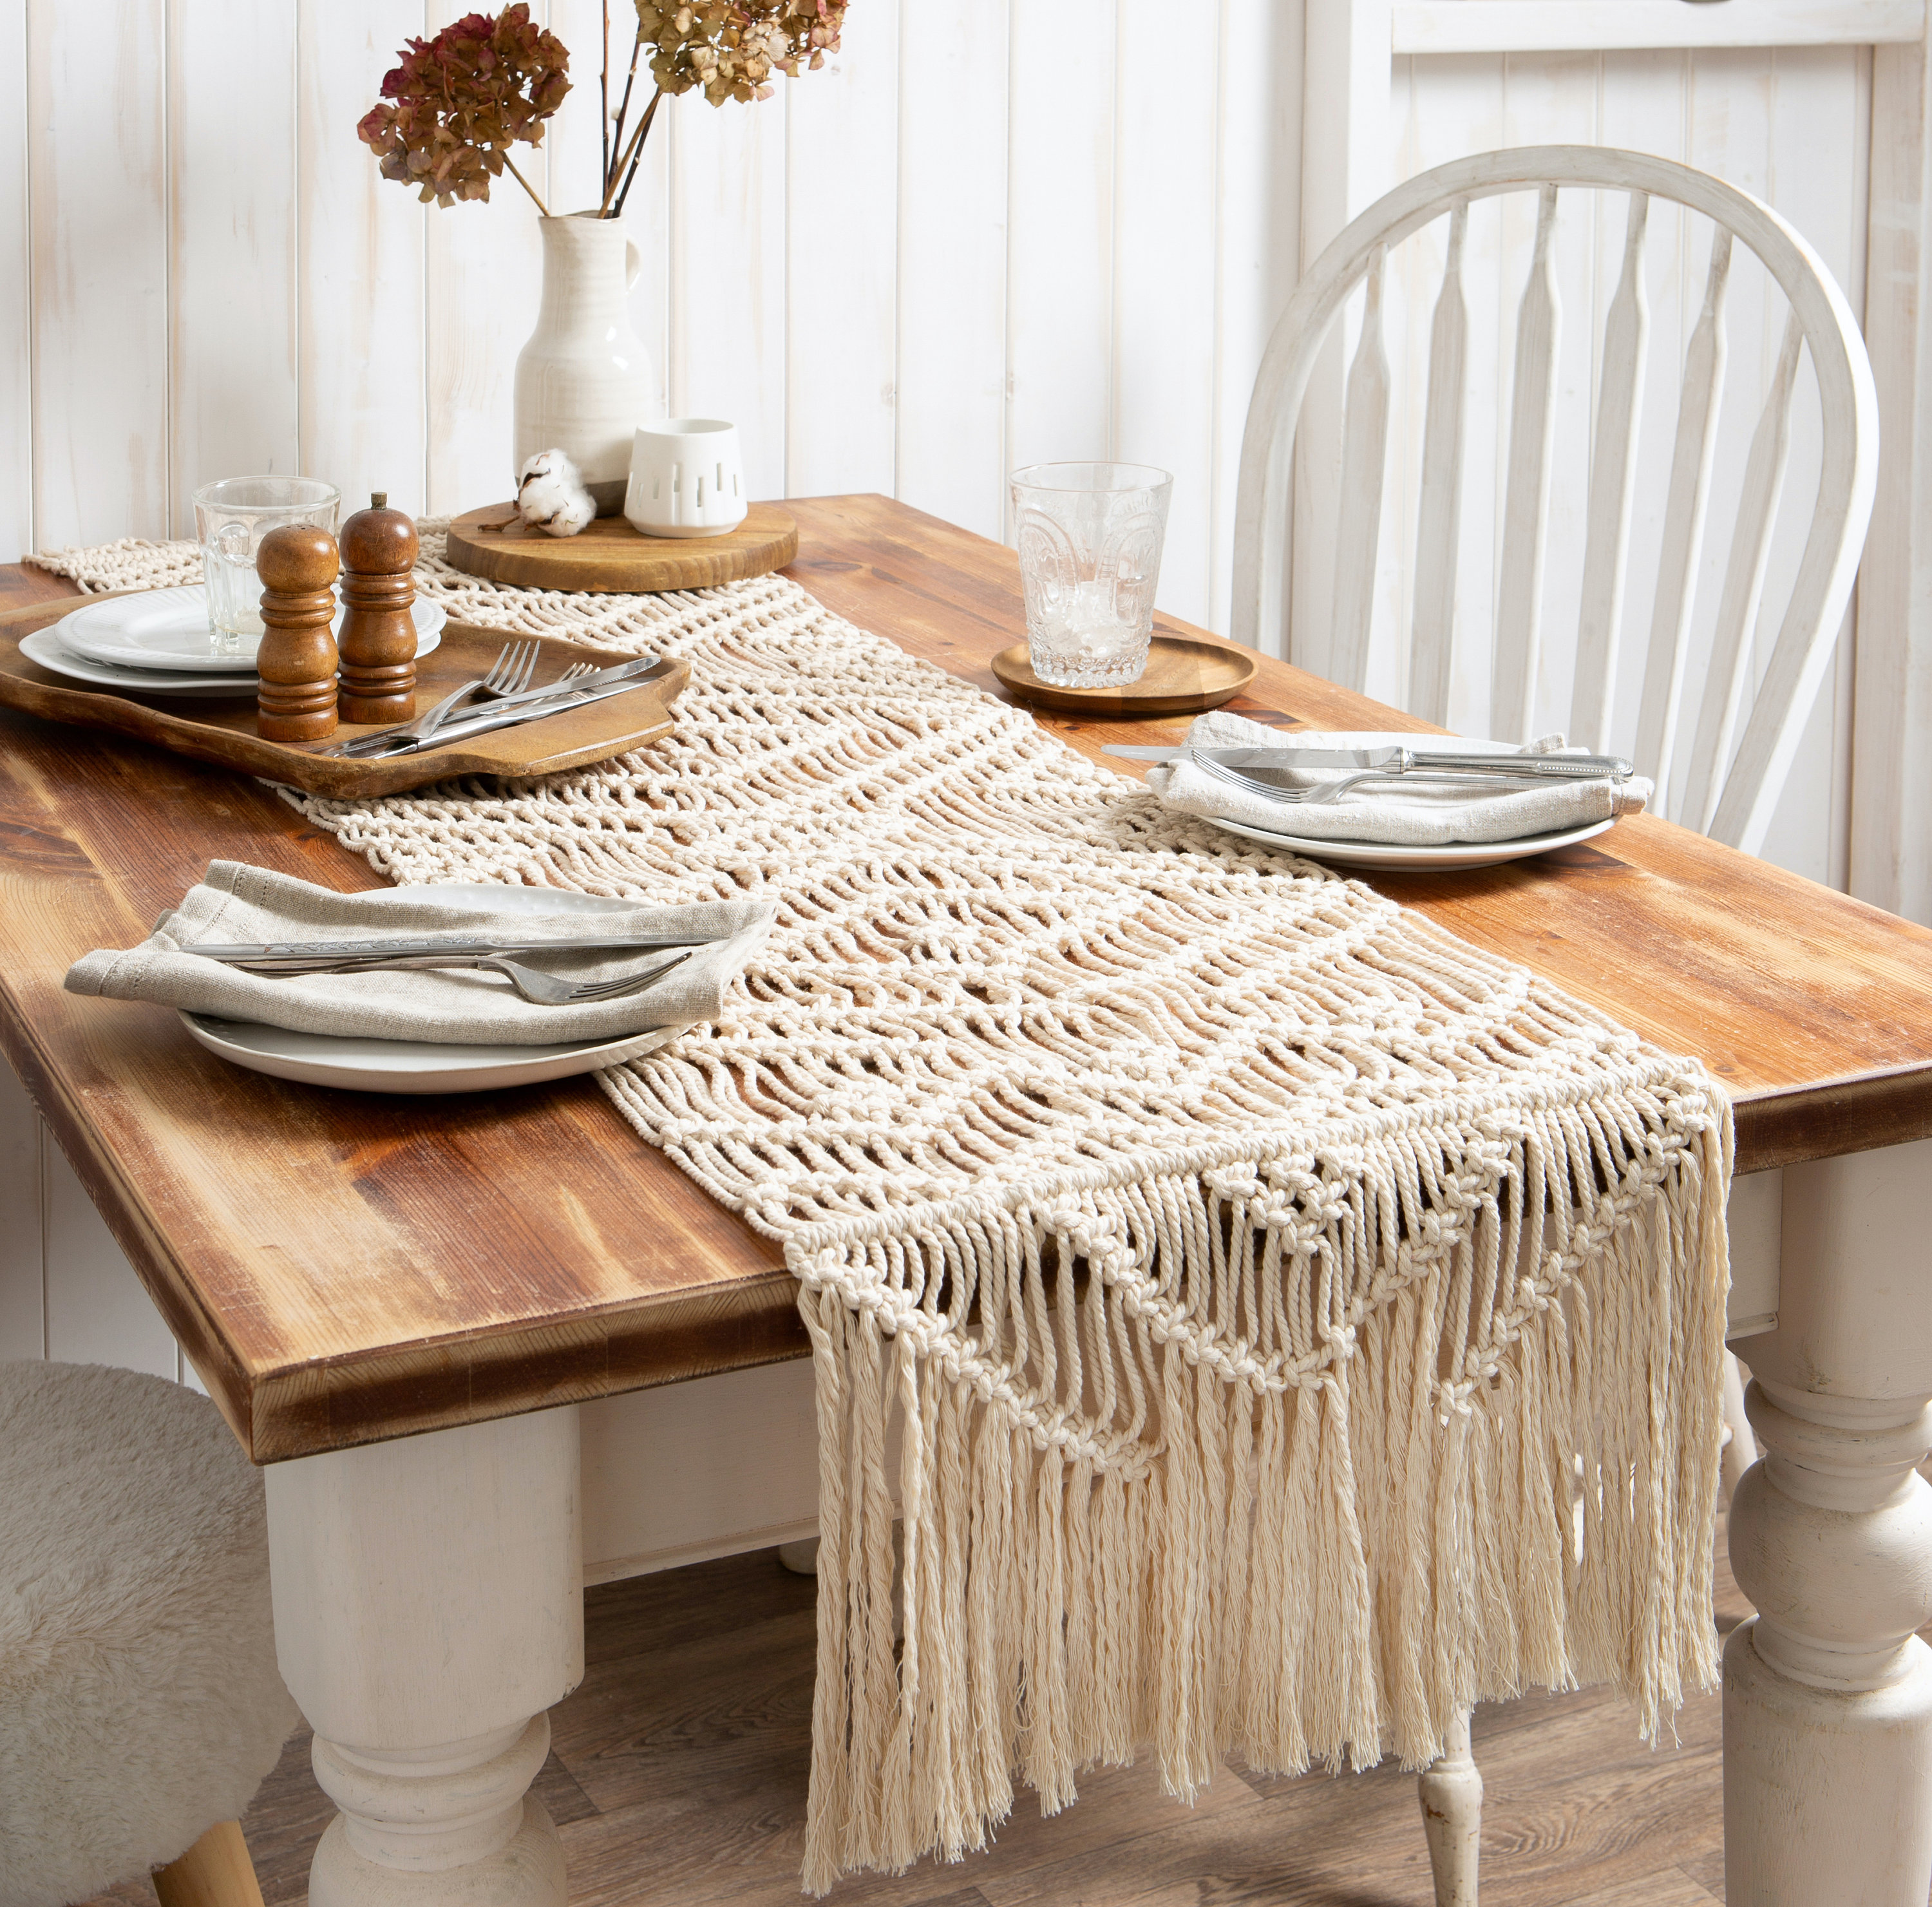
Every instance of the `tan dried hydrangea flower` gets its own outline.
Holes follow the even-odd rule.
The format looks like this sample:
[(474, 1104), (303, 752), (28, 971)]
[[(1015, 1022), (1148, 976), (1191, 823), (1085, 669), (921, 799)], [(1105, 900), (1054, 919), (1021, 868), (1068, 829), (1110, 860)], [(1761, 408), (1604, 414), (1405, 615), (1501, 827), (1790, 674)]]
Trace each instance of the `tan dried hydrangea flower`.
[(420, 198), (446, 207), (459, 200), (489, 199), (490, 181), (507, 169), (530, 191), (505, 149), (514, 142), (540, 145), (543, 121), (555, 112), (570, 88), (568, 52), (560, 39), (530, 22), (528, 5), (517, 3), (495, 18), (475, 13), (453, 23), (430, 40), (407, 40), (399, 64), (382, 82), (382, 100), (358, 124), (358, 136), (378, 154), (383, 177), (420, 187)]
[(700, 88), (714, 106), (730, 99), (746, 102), (770, 94), (770, 75), (778, 70), (792, 76), (821, 67), (826, 52), (836, 51), (848, 0), (635, 0), (643, 38), (653, 47), (650, 69), (660, 89), (672, 95)]

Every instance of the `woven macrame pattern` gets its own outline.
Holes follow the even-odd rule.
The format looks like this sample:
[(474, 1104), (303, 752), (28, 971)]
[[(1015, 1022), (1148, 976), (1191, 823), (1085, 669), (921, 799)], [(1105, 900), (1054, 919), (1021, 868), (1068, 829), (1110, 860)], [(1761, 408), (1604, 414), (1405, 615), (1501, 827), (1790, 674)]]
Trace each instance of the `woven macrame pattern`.
[(780, 921), (719, 1021), (604, 1077), (619, 1109), (718, 1199), (784, 1243), (814, 1349), (821, 1466), (818, 1666), (806, 1883), (982, 1846), (1024, 1779), (1049, 1811), (1073, 1799), (1079, 1769), (1153, 1747), (1171, 1789), (1190, 1795), (1230, 1751), (1259, 1769), (1430, 1760), (1473, 1699), (1607, 1680), (1633, 1696), (1648, 1735), (1715, 1669), (1710, 1600), (1730, 1132), (1727, 1105), (1695, 1063), (1662, 1055), (1512, 964), (1466, 946), (1360, 885), (1174, 816), (1006, 706), (835, 617), (781, 577), (691, 595), (590, 598), (496, 589), (425, 558), (422, 586), (467, 621), (685, 654), (693, 664), (675, 735), (644, 754), (539, 783), (468, 781), (359, 804), (290, 797), (396, 880), (498, 880), (671, 901), (755, 895), (779, 903)]

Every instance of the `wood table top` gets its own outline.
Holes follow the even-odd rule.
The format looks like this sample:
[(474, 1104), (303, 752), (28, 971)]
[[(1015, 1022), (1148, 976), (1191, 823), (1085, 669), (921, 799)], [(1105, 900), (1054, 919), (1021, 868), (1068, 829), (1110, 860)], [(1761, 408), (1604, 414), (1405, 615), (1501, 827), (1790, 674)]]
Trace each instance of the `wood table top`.
[[(639, 1141), (587, 1078), (488, 1095), (410, 1099), (304, 1087), (233, 1069), (191, 1044), (169, 1012), (63, 993), (66, 967), (91, 947), (134, 945), (218, 857), (265, 865), (344, 892), (382, 885), (369, 867), (254, 781), (117, 737), (0, 712), (0, 1043), (248, 1452), (263, 1462), (804, 1354), (806, 1343), (779, 1253)], [(1370, 879), (1468, 940), (1516, 958), (1665, 1048), (1699, 1056), (1734, 1093), (1741, 1172), (1932, 1135), (1932, 933), (1648, 816), (1587, 844), (1490, 870)], [(802, 532), (790, 574), (832, 610), (992, 691), (990, 659), (1024, 629), (1012, 552), (885, 498), (863, 496), (788, 502)], [(1264, 660), (1237, 711), (1278, 725), (1414, 729), (1424, 726), (1281, 663)], [(1109, 739), (1176, 739), (1185, 720), (1112, 723), (1047, 715), (1046, 724), (1089, 756)], [(0, 568), (0, 607), (62, 604), (68, 586), (34, 569)]]

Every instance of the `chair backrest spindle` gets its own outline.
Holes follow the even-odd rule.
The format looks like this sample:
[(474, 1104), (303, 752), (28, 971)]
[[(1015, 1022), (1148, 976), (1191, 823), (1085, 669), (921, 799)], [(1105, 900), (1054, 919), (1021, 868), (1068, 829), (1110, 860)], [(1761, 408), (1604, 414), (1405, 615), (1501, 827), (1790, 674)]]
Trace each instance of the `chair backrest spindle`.
[(1382, 495), (1387, 456), (1390, 377), (1384, 337), (1382, 302), (1386, 253), (1378, 250), (1370, 262), (1366, 277), (1361, 334), (1348, 378), (1340, 513), (1337, 532), (1331, 665), (1346, 679), (1358, 678), (1366, 671), (1373, 607)]
[(1697, 569), (1702, 553), (1728, 347), (1723, 314), (1733, 244), (1730, 231), (1720, 225), (1714, 228), (1702, 309), (1688, 348), (1666, 508), (1649, 644), (1642, 682), (1634, 757), (1639, 772), (1653, 778), (1664, 811), (1675, 760)]
[(1682, 809), (1688, 825), (1708, 832), (1722, 786), (1720, 768), (1730, 758), (1750, 670), (1751, 648), (1789, 456), (1791, 406), (1804, 334), (1796, 311), (1787, 319), (1780, 358), (1750, 445), (1735, 532), (1721, 594), (1708, 673), (1700, 704), (1696, 737)]
[(1649, 196), (1639, 190), (1630, 196), (1622, 268), (1606, 321), (1593, 455), (1570, 729), (1570, 739), (1600, 753), (1611, 746), (1611, 718), (1636, 465), (1635, 454), (1648, 341), (1648, 311), (1642, 265)]
[(1443, 280), (1432, 321), (1416, 551), (1414, 595), (1409, 658), (1409, 707), (1441, 727), (1448, 724), (1453, 613), (1460, 535), (1464, 422), (1466, 408), (1467, 307), (1462, 282), (1469, 202), (1461, 199), (1451, 207)]
[[(1562, 319), (1554, 254), (1559, 187), (1619, 194), (1627, 207), (1619, 273), (1606, 314), (1592, 439), (1569, 724), (1574, 742), (1612, 748), (1648, 343), (1644, 249), (1652, 205), (1658, 200), (1702, 215), (1713, 227), (1703, 300), (1685, 355), (1634, 751), (1666, 805), (1672, 780), (1684, 780), (1683, 818), (1750, 852), (1760, 850), (1844, 619), (1876, 488), (1877, 409), (1869, 364), (1850, 306), (1814, 252), (1784, 220), (1747, 193), (1677, 162), (1606, 148), (1519, 148), (1455, 161), (1406, 182), (1362, 214), (1310, 265), (1270, 340), (1251, 399), (1236, 505), (1233, 634), (1252, 644), (1282, 601), (1294, 430), (1324, 340), (1355, 286), (1365, 284), (1363, 334), (1348, 373), (1336, 548), (1298, 553), (1298, 562), (1334, 562), (1331, 627), (1288, 631), (1289, 655), (1328, 658), (1335, 679), (1360, 689), (1367, 677), (1392, 394), (1383, 327), (1384, 285), (1394, 248), (1446, 213), (1448, 243), (1432, 323), (1414, 544), (1407, 683), (1410, 709), (1447, 724), (1454, 634), (1469, 357), (1464, 257), (1470, 205), (1477, 199), (1534, 190), (1538, 202), (1530, 268), (1517, 310), (1491, 652), (1490, 733), (1528, 739), (1535, 731)], [(1711, 667), (1697, 703), (1691, 761), (1677, 762), (1726, 372), (1725, 308), (1735, 239), (1758, 257), (1790, 307), (1777, 370), (1754, 431), (1716, 610)], [(1814, 370), (1820, 414), (1820, 481), (1809, 529), (1768, 661), (1754, 688), (1757, 623), (1779, 520), (1801, 355)]]

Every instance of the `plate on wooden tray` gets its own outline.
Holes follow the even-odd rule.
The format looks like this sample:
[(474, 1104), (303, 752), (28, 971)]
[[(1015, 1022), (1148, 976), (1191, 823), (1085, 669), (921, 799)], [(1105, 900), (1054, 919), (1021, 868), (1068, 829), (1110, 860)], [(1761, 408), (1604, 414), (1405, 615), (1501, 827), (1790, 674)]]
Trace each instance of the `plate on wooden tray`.
[(1418, 846), (1300, 836), (1263, 829), (1233, 820), (1207, 817), (1212, 825), (1248, 840), (1334, 866), (1394, 871), (1439, 871), (1485, 868), (1538, 855), (1593, 838), (1614, 825), (1615, 817), (1606, 817), (1572, 828), (1499, 842), (1446, 844)]
[[(68, 651), (91, 664), (127, 670), (177, 672), (195, 676), (254, 675), (254, 656), (260, 637), (245, 638), (232, 653), (218, 650), (208, 625), (206, 589), (200, 584), (106, 595), (74, 610), (55, 626), (54, 632)], [(420, 655), (434, 649), (448, 617), (444, 607), (432, 600), (419, 599), (411, 605)], [(332, 627), (339, 634), (343, 617), (338, 585), (338, 607)]]
[[(20, 640), (20, 652), (49, 671), (76, 681), (133, 693), (197, 699), (254, 698), (260, 679), (250, 663), (232, 673), (196, 674), (172, 670), (146, 670), (92, 661), (74, 652), (62, 638), (62, 623), (32, 632)], [(443, 618), (440, 613), (436, 631), (418, 635), (418, 660), (440, 646)]]
[(1026, 643), (1019, 643), (994, 656), (991, 666), (996, 677), (1018, 700), (1058, 712), (1085, 715), (1101, 719), (1162, 717), (1197, 712), (1221, 706), (1241, 692), (1253, 679), (1257, 662), (1256, 653), (1234, 644), (1212, 639), (1188, 637), (1156, 632), (1151, 640), (1148, 667), (1138, 680), (1125, 685), (1090, 689), (1046, 683), (1033, 672)]
[(450, 524), (446, 555), (452, 567), (511, 586), (576, 592), (646, 593), (707, 587), (768, 574), (792, 560), (797, 551), (797, 524), (788, 512), (771, 503), (753, 503), (743, 523), (722, 535), (654, 538), (640, 534), (622, 516), (598, 517), (575, 536), (561, 538), (524, 526), (512, 502), (466, 512)]

